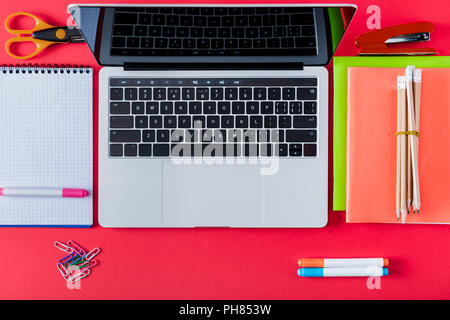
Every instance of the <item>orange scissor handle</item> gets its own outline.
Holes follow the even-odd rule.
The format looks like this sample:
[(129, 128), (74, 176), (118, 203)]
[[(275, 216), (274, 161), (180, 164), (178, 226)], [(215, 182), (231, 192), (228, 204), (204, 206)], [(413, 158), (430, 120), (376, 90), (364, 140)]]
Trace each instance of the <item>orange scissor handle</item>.
[[(44, 40), (34, 39), (32, 36), (33, 32), (54, 27), (54, 26), (48, 24), (40, 19), (36, 16), (32, 14), (25, 12), (18, 12), (10, 15), (6, 18), (5, 23), (5, 28), (9, 33), (17, 35), (16, 36), (8, 40), (5, 45), (6, 52), (11, 56), (18, 59), (28, 59), (33, 57), (40, 53), (44, 49), (53, 44), (53, 42)], [(12, 44), (17, 43), (23, 43), (25, 42), (32, 42), (36, 48), (34, 52), (28, 55), (24, 56), (20, 56), (13, 53), (11, 49)], [(24, 16), (32, 18), (35, 22), (35, 26), (31, 29), (15, 29), (11, 27), (11, 22), (13, 18)], [(28, 35), (24, 37), (20, 35)]]
[[(5, 21), (5, 28), (9, 33), (18, 35), (19, 36), (22, 34), (27, 34), (31, 35), (33, 32), (49, 28), (51, 28), (56, 27), (51, 25), (50, 25), (40, 19), (36, 16), (32, 14), (25, 12), (17, 12), (8, 16)], [(11, 21), (14, 17), (15, 18), (21, 16), (26, 16), (32, 18), (35, 22), (35, 26), (31, 29), (17, 29), (11, 28)]]
[[(29, 59), (35, 56), (49, 46), (55, 44), (55, 42), (36, 39), (35, 39), (31, 37), (13, 37), (6, 41), (5, 45), (5, 49), (8, 54), (9, 55), (14, 58), (19, 59)], [(19, 55), (14, 54), (11, 49), (11, 45), (15, 43), (23, 43), (26, 42), (30, 42), (34, 44), (35, 46), (35, 51), (28, 55), (21, 56)]]

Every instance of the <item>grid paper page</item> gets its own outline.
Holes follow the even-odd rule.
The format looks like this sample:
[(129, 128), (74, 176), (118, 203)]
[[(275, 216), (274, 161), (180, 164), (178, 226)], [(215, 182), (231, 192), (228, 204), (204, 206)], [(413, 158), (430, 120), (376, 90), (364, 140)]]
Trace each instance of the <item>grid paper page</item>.
[(91, 226), (93, 218), (93, 162), (92, 77), (93, 73), (92, 69), (49, 69), (52, 73), (39, 69), (13, 69), (13, 73), (0, 71), (0, 187), (28, 187), (79, 188), (89, 190), (89, 196), (84, 198), (41, 197), (0, 197), (0, 225), (40, 225)]

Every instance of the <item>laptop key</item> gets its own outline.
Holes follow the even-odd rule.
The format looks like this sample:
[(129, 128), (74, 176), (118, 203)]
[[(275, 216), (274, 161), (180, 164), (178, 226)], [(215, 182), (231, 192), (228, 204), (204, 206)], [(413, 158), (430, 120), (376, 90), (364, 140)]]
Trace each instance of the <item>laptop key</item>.
[(304, 156), (316, 156), (317, 154), (317, 145), (315, 144), (304, 144)]
[(140, 142), (141, 140), (141, 131), (139, 130), (110, 130), (110, 141), (113, 142)]
[(298, 88), (297, 91), (297, 99), (300, 100), (316, 100), (317, 98), (317, 89), (315, 88)]
[(222, 116), (221, 119), (221, 127), (224, 128), (234, 128), (234, 116)]
[(236, 127), (239, 128), (248, 128), (248, 116), (236, 116)]
[(194, 100), (195, 96), (195, 92), (194, 88), (183, 88), (182, 91), (182, 100)]
[(146, 105), (146, 113), (149, 114), (157, 114), (159, 112), (158, 107), (158, 102), (147, 102)]
[(230, 102), (218, 102), (218, 113), (221, 114), (230, 114), (231, 109), (230, 104)]
[(217, 113), (216, 102), (214, 101), (210, 101), (206, 102), (203, 102), (203, 113), (206, 114), (215, 114)]
[(317, 106), (316, 102), (305, 102), (304, 105), (304, 113), (307, 114), (316, 114), (317, 112)]
[(151, 88), (139, 88), (139, 100), (151, 100), (152, 96), (151, 92), (152, 94)]
[(139, 147), (139, 156), (142, 157), (147, 157), (151, 156), (151, 149), (152, 145), (150, 144), (140, 144)]
[(116, 13), (115, 16), (114, 23), (117, 24), (136, 24), (138, 20), (138, 15), (134, 13)]
[(301, 114), (302, 112), (302, 102), (301, 102), (295, 101), (297, 102), (290, 102), (289, 107), (290, 114)]
[(180, 88), (168, 88), (168, 100), (180, 100)]
[(137, 156), (137, 144), (125, 144), (124, 148), (124, 152), (125, 156), (128, 156), (133, 157)]
[(273, 114), (274, 110), (274, 106), (273, 102), (261, 102), (261, 113), (264, 114)]
[(125, 100), (137, 100), (137, 88), (125, 88)]
[(173, 114), (174, 112), (174, 107), (173, 102), (161, 102), (160, 105), (160, 113), (163, 114)]
[(168, 130), (157, 130), (156, 133), (156, 138), (157, 142), (169, 142), (170, 138), (170, 131)]
[(133, 26), (121, 25), (115, 25), (113, 29), (113, 35), (122, 36), (129, 36), (133, 35)]
[(316, 142), (317, 140), (317, 131), (315, 130), (286, 130), (286, 142)]
[(233, 102), (232, 105), (232, 113), (235, 114), (244, 114), (245, 112), (245, 103), (243, 102)]
[(209, 100), (209, 89), (207, 88), (197, 88), (196, 90), (196, 94), (197, 100)]
[(138, 128), (148, 128), (148, 117), (146, 116), (136, 116), (135, 119), (135, 127)]
[(111, 116), (110, 119), (110, 128), (133, 128), (134, 126), (133, 116)]
[(189, 102), (189, 113), (192, 114), (201, 114), (202, 110), (202, 106), (201, 102)]
[(125, 47), (126, 43), (126, 38), (124, 37), (113, 37), (112, 40), (112, 47), (122, 48)]
[(275, 144), (274, 147), (274, 155), (277, 156), (283, 157), (288, 155), (288, 145), (286, 144)]
[(110, 144), (110, 156), (113, 157), (119, 157), (123, 156), (123, 145), (121, 144)]
[(164, 128), (176, 128), (177, 125), (176, 116), (165, 116), (164, 119)]
[(152, 128), (162, 128), (162, 116), (150, 116), (149, 119), (149, 127)]
[(259, 102), (252, 101), (248, 101), (246, 104), (246, 108), (247, 114), (258, 114), (260, 113), (259, 108)]
[(187, 102), (175, 102), (175, 113), (178, 114), (187, 114)]
[(142, 141), (145, 142), (154, 142), (155, 140), (155, 130), (143, 130), (142, 135)]
[(290, 128), (291, 126), (291, 116), (279, 116), (279, 127), (282, 128)]
[(253, 128), (262, 128), (263, 126), (263, 117), (261, 116), (251, 116), (250, 119), (250, 127)]
[(277, 116), (264, 116), (264, 128), (277, 128)]
[(294, 100), (295, 98), (295, 88), (283, 88), (282, 93), (283, 100)]
[(160, 156), (169, 156), (169, 144), (153, 144), (153, 156), (157, 157)]
[(287, 114), (288, 112), (288, 104), (287, 102), (283, 102), (277, 101), (279, 102), (275, 102), (275, 113), (278, 114)]
[(218, 116), (208, 116), (207, 119), (207, 128), (219, 128), (220, 126), (220, 117)]
[(316, 128), (317, 126), (317, 117), (315, 116), (294, 116), (293, 119), (293, 127), (296, 128)]
[(181, 128), (190, 128), (192, 126), (191, 117), (192, 116), (179, 116), (178, 121), (178, 126)]
[(279, 88), (268, 88), (268, 100), (280, 100), (281, 98), (281, 89)]
[(130, 114), (130, 103), (128, 102), (111, 102), (110, 105), (110, 113), (113, 114)]
[(302, 156), (302, 145), (300, 144), (289, 144), (289, 156), (296, 157)]
[(123, 100), (123, 88), (110, 88), (110, 100)]
[(145, 103), (143, 102), (132, 102), (132, 113), (135, 114), (144, 114), (145, 112)]

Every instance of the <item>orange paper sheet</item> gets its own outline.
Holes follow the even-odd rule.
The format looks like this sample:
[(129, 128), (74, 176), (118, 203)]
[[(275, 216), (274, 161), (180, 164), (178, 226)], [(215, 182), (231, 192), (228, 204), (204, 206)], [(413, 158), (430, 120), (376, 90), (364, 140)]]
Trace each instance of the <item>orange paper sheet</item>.
[[(396, 217), (395, 199), (396, 191), (396, 155), (397, 75), (404, 75), (404, 69), (392, 68), (348, 68), (348, 115), (347, 150), (347, 222), (358, 223), (402, 223)], [(421, 196), (421, 208), (419, 214), (407, 214), (406, 223), (450, 223), (450, 69), (434, 68), (423, 68), (422, 75), (419, 151), (419, 176)]]

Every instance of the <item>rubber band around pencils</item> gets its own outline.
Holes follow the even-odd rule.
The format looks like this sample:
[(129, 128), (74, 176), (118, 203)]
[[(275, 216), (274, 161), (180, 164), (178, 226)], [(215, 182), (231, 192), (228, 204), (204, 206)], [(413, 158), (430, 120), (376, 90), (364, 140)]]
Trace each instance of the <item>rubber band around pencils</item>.
[(398, 132), (395, 134), (396, 136), (401, 135), (413, 135), (419, 137), (420, 137), (420, 133), (417, 131), (402, 131)]

